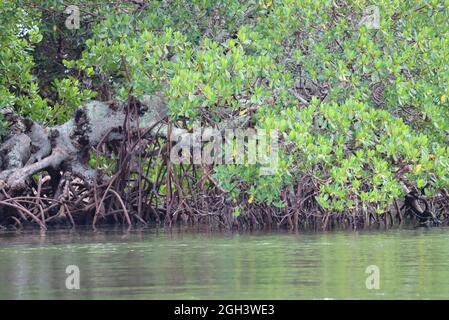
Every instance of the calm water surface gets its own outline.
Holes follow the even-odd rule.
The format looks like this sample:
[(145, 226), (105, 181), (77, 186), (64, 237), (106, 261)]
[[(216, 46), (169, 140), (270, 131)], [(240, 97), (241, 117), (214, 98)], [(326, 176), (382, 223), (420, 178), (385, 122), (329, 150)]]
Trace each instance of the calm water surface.
[[(86, 230), (48, 232), (42, 235), (38, 232), (0, 233), (0, 299), (127, 299), (324, 299), (368, 298), (381, 299), (394, 298), (449, 299), (449, 228), (422, 229), (406, 230), (312, 233), (222, 233), (186, 230), (166, 231), (124, 231), (103, 230), (95, 232)], [(79, 265), (81, 276), (81, 287), (78, 291), (65, 289), (66, 269), (68, 265)], [(380, 290), (367, 290), (365, 283), (368, 274), (364, 272), (369, 265), (377, 265), (380, 270)]]

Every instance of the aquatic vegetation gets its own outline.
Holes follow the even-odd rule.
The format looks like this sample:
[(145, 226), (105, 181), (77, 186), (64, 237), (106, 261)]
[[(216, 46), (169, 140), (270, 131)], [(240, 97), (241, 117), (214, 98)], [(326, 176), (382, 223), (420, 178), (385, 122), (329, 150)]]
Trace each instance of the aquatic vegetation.
[[(111, 147), (113, 158), (105, 154), (106, 140), (90, 145), (89, 168), (124, 180), (99, 189), (105, 200), (110, 189), (115, 191), (118, 200), (109, 207), (111, 212), (133, 212), (131, 219), (135, 222), (164, 219), (170, 224), (178, 220), (212, 222), (228, 226), (286, 225), (294, 227), (311, 222), (321, 224), (325, 228), (339, 221), (354, 226), (372, 221), (402, 219), (400, 206), (407, 195), (416, 194), (415, 211), (424, 213), (423, 202), (438, 219), (447, 221), (449, 151), (448, 147), (449, 119), (449, 1), (433, 1), (297, 0), (221, 0), (176, 0), (172, 1), (153, 1), (140, 5), (130, 3), (108, 4), (97, 1), (77, 3), (83, 10), (80, 32), (67, 31), (64, 27), (64, 15), (57, 15), (65, 8), (57, 1), (46, 1), (37, 7), (33, 1), (16, 13), (34, 28), (28, 34), (29, 42), (9, 23), (2, 43), (14, 43), (23, 47), (2, 46), (2, 56), (21, 51), (26, 71), (21, 74), (19, 93), (10, 90), (16, 71), (9, 64), (1, 68), (7, 72), (0, 80), (0, 102), (3, 107), (12, 107), (17, 114), (50, 124), (66, 123), (75, 109), (93, 97), (128, 112), (129, 118), (148, 116), (148, 104), (141, 103), (150, 96), (161, 97), (167, 128), (190, 132), (197, 126), (221, 128), (237, 123), (237, 127), (273, 130), (280, 133), (276, 167), (273, 174), (260, 174), (260, 164), (173, 164), (169, 158), (168, 132), (149, 139), (130, 131), (125, 147)], [(65, 53), (57, 59), (62, 68), (42, 78), (42, 72), (54, 57), (46, 55), (46, 49), (59, 34)], [(87, 208), (97, 215), (102, 205), (90, 195), (85, 198)], [(6, 2), (0, 8), (0, 16), (10, 15), (12, 6)], [(138, 156), (128, 156), (133, 139), (137, 142)], [(58, 16), (52, 20), (42, 20), (48, 10)], [(33, 65), (39, 70), (34, 80), (32, 76)], [(127, 124), (124, 129), (135, 130), (134, 124)], [(53, 90), (46, 91), (49, 82), (54, 84)], [(25, 50), (38, 43), (34, 52)]]

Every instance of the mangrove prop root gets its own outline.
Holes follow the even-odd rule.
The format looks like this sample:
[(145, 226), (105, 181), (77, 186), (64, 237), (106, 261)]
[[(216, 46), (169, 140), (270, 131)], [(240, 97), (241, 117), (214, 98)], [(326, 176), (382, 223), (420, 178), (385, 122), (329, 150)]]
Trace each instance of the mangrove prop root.
[[(129, 227), (136, 225), (146, 226), (153, 222), (173, 226), (178, 220), (188, 224), (207, 223), (221, 227), (242, 229), (284, 227), (294, 230), (301, 228), (327, 229), (342, 225), (353, 228), (371, 223), (391, 226), (395, 222), (390, 211), (380, 218), (375, 212), (375, 206), (358, 207), (350, 212), (339, 214), (321, 209), (315, 199), (320, 189), (320, 185), (328, 182), (306, 173), (299, 177), (294, 188), (282, 190), (282, 198), (286, 205), (282, 208), (250, 202), (246, 193), (241, 193), (239, 200), (244, 209), (240, 216), (235, 216), (235, 202), (229, 200), (227, 193), (213, 177), (213, 167), (207, 166), (173, 164), (168, 160), (174, 142), (180, 144), (190, 141), (182, 136), (189, 135), (188, 131), (167, 122), (164, 98), (156, 95), (145, 97), (140, 103), (135, 99), (130, 99), (119, 106), (97, 101), (90, 102), (78, 109), (67, 123), (47, 128), (34, 121), (17, 116), (11, 109), (5, 108), (0, 111), (9, 128), (0, 145), (0, 230), (10, 227), (17, 228), (33, 225), (45, 230), (54, 225), (72, 226), (89, 224), (94, 227), (100, 223), (121, 223)], [(439, 198), (428, 200), (413, 193), (403, 184), (407, 196), (401, 207), (397, 200), (392, 207), (400, 223), (409, 213), (436, 221), (449, 219), (446, 210), (449, 197), (445, 189)], [(248, 124), (248, 116), (241, 116), (225, 124), (228, 129)]]

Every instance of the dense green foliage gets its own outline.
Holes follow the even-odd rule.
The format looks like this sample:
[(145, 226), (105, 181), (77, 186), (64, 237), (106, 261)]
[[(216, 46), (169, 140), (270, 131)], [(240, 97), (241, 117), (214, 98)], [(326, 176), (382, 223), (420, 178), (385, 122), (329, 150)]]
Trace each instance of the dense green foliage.
[[(275, 175), (260, 176), (257, 166), (223, 165), (214, 167), (215, 178), (233, 199), (246, 199), (245, 205), (266, 204), (282, 207), (287, 204), (283, 192), (294, 193), (303, 176), (311, 176), (315, 184), (315, 199), (322, 209), (339, 212), (364, 209), (382, 214), (403, 192), (400, 182), (420, 188), (430, 182), (429, 195), (449, 185), (449, 151), (448, 147), (449, 119), (449, 0), (419, 1), (382, 0), (375, 3), (380, 12), (380, 29), (372, 29), (360, 24), (365, 8), (374, 3), (363, 0), (339, 1), (323, 0), (174, 0), (148, 2), (144, 7), (130, 2), (94, 5), (80, 2), (82, 21), (81, 30), (71, 34), (64, 29), (63, 18), (56, 29), (46, 20), (30, 19), (46, 13), (42, 8), (63, 12), (63, 1), (45, 1), (27, 11), (7, 1), (0, 1), (1, 49), (0, 105), (14, 106), (18, 112), (45, 121), (65, 121), (77, 106), (97, 92), (102, 99), (125, 99), (131, 91), (137, 97), (162, 91), (167, 99), (171, 121), (189, 129), (196, 120), (208, 126), (231, 117), (249, 113), (258, 128), (277, 129), (282, 133), (278, 169)], [(64, 32), (62, 40), (72, 44), (70, 54), (60, 57), (64, 72), (40, 79), (43, 70), (34, 73), (38, 79), (33, 79), (33, 45), (41, 40), (40, 26), (45, 25), (43, 42), (51, 41), (50, 33)], [(40, 44), (38, 67), (45, 68), (54, 57), (45, 58), (45, 45)], [(55, 86), (52, 94), (39, 93), (38, 84), (51, 81)]]
[(0, 83), (0, 104), (2, 107), (14, 105), (16, 109), (25, 114), (32, 114), (40, 118), (47, 106), (46, 101), (39, 96), (37, 84), (33, 79), (31, 71), (33, 65), (32, 46), (43, 39), (35, 22), (23, 9), (18, 6), (8, 2), (0, 1), (0, 28), (2, 31), (0, 34), (0, 68), (1, 72)]
[[(0, 27), (2, 31), (0, 35), (0, 59), (1, 63), (0, 92), (0, 107), (13, 106), (16, 111), (25, 116), (30, 116), (36, 120), (43, 122), (65, 122), (82, 102), (93, 97), (93, 93), (88, 90), (79, 90), (79, 81), (74, 78), (66, 78), (63, 68), (60, 73), (51, 77), (50, 81), (51, 88), (47, 90), (55, 96), (45, 95), (46, 91), (39, 87), (46, 81), (44, 75), (50, 70), (44, 70), (38, 63), (36, 67), (34, 55), (36, 46), (40, 43), (48, 41), (48, 34), (43, 42), (45, 29), (41, 30), (45, 25), (40, 17), (42, 13), (38, 10), (30, 10), (34, 7), (27, 1), (2, 1), (0, 3)], [(50, 55), (45, 63), (54, 64), (58, 63)]]

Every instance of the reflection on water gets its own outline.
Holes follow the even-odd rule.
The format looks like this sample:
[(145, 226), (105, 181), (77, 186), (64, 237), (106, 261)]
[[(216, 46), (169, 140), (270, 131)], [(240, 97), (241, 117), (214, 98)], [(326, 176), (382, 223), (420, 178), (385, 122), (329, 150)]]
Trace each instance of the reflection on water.
[[(264, 233), (248, 234), (203, 232), (193, 232), (188, 230), (164, 231), (133, 231), (127, 232), (107, 230), (99, 231), (55, 231), (44, 234), (34, 233), (0, 233), (0, 299), (127, 299), (315, 299), (332, 298), (336, 299), (353, 298), (449, 298), (449, 230), (442, 228), (429, 229), (315, 233)], [(65, 270), (68, 265), (78, 265), (81, 273), (81, 289), (68, 291), (65, 286), (66, 275)], [(377, 265), (380, 269), (380, 290), (368, 290), (365, 285), (366, 277), (365, 270), (368, 265)]]

